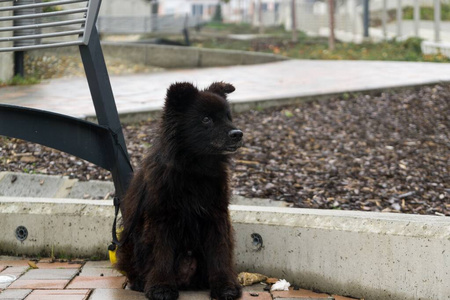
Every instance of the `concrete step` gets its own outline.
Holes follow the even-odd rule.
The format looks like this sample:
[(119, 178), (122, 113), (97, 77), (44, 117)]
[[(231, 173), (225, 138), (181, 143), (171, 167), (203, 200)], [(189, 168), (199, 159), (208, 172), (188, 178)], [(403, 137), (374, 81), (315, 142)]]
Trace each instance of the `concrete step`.
[[(235, 233), (236, 246), (235, 250), (236, 262), (239, 271), (255, 272), (285, 279), (292, 283), (307, 289), (316, 289), (330, 293), (377, 300), (417, 300), (422, 299), (439, 300), (450, 299), (450, 275), (449, 271), (450, 259), (450, 218), (446, 217), (350, 211), (322, 210), (273, 207), (239, 206), (232, 205), (229, 210)], [(10, 253), (16, 255), (47, 255), (81, 257), (107, 257), (106, 249), (111, 240), (111, 226), (114, 216), (114, 209), (110, 200), (92, 200), (0, 197), (0, 253)], [(27, 228), (27, 238), (20, 240), (15, 234), (19, 228)]]
[[(22, 197), (45, 198), (72, 199), (101, 200), (112, 200), (115, 191), (113, 183), (109, 181), (100, 181), (96, 180), (84, 181), (80, 181), (76, 179), (70, 179), (64, 176), (57, 176), (8, 172), (0, 172), (0, 197)], [(284, 207), (289, 206), (289, 203), (282, 201), (277, 201), (269, 199), (250, 198), (234, 195), (231, 200), (231, 204), (239, 205)]]

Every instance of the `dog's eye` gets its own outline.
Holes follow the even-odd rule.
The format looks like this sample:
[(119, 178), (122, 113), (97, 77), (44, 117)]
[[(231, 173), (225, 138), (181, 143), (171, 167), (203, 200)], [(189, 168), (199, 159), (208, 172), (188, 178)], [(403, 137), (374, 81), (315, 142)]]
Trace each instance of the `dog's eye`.
[(211, 118), (207, 117), (204, 117), (202, 121), (204, 124), (208, 124), (212, 121)]

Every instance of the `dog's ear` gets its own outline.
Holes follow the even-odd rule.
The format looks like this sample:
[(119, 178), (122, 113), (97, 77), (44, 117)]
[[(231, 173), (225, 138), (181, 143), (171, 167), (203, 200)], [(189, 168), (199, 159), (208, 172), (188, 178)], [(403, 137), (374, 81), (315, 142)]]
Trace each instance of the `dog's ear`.
[(235, 92), (235, 87), (232, 85), (228, 83), (222, 82), (215, 82), (213, 83), (205, 90), (216, 94), (226, 99), (227, 95), (228, 94), (233, 92), (234, 90)]
[(194, 102), (196, 97), (199, 92), (197, 88), (193, 84), (186, 82), (173, 83), (168, 89), (165, 101), (165, 106), (173, 109), (177, 111), (184, 111), (188, 107)]

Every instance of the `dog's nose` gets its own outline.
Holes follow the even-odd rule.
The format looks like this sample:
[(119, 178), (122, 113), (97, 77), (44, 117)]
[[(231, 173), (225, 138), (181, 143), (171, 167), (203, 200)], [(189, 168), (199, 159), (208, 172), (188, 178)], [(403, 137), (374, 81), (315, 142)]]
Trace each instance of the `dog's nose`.
[(232, 129), (234, 130), (229, 131), (228, 135), (230, 135), (228, 136), (234, 140), (238, 140), (237, 141), (241, 140), (243, 136), (243, 132), (242, 131), (237, 129)]

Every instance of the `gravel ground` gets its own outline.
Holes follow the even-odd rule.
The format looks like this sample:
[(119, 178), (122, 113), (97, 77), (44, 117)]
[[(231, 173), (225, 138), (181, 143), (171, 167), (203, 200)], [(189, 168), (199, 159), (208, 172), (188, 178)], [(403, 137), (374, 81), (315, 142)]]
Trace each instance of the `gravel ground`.
[[(244, 132), (245, 146), (234, 156), (232, 185), (234, 193), (247, 197), (269, 198), (288, 201), (297, 207), (412, 213), (417, 214), (450, 215), (450, 85), (434, 85), (436, 86), (370, 95), (345, 95), (320, 102), (315, 101), (292, 106), (240, 113), (234, 116), (235, 122)], [(48, 174), (61, 174), (84, 180), (94, 179), (111, 180), (109, 173), (79, 159), (42, 146), (14, 139), (0, 138), (0, 171), (32, 172)], [(133, 165), (138, 166), (140, 160), (152, 143), (157, 124), (156, 119), (136, 124), (125, 125), (124, 130)]]

